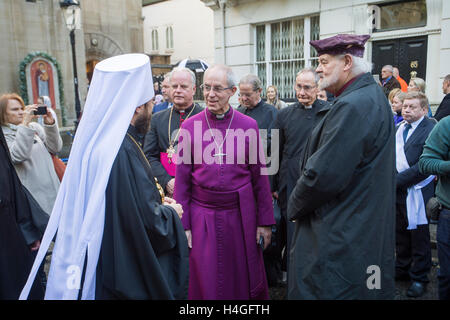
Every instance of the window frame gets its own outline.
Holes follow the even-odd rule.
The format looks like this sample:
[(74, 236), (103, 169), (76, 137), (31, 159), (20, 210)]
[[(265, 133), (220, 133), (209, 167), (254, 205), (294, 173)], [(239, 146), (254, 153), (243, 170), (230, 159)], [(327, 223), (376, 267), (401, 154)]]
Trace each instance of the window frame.
[[(254, 61), (253, 65), (256, 74), (259, 74), (259, 65), (265, 65), (265, 84), (262, 78), (263, 85), (263, 94), (265, 97), (267, 87), (273, 84), (273, 67), (274, 63), (291, 62), (303, 62), (303, 68), (314, 67), (313, 60), (318, 61), (318, 56), (310, 56), (313, 52), (309, 42), (311, 38), (311, 19), (315, 17), (319, 17), (319, 35), (320, 33), (320, 13), (310, 15), (294, 17), (289, 19), (285, 19), (256, 24), (254, 26)], [(272, 32), (271, 28), (273, 24), (280, 24), (281, 29), (284, 22), (290, 22), (290, 28), (291, 54), (293, 49), (292, 40), (293, 40), (294, 24), (295, 20), (303, 20), (303, 58), (296, 58), (275, 60), (271, 58)], [(265, 25), (265, 56), (263, 61), (257, 61), (258, 55), (258, 39), (257, 28)], [(293, 83), (291, 95), (286, 97), (285, 93), (280, 93), (279, 98), (287, 102), (292, 102), (296, 101), (293, 87)], [(295, 70), (296, 73), (301, 70)]]

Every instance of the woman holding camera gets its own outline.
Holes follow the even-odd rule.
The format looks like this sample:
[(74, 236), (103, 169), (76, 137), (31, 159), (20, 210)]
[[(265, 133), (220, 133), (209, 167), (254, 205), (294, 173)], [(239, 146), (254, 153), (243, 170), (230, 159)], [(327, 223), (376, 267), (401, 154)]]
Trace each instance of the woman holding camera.
[(43, 126), (33, 121), (40, 116), (34, 113), (39, 110), (36, 104), (26, 106), (19, 95), (13, 93), (0, 96), (0, 121), (10, 152), (15, 168), (22, 183), (30, 192), (44, 211), (50, 215), (54, 204), (60, 183), (55, 171), (52, 159), (50, 153), (55, 154), (61, 150), (63, 144), (59, 132), (57, 124), (51, 112), (47, 110), (43, 116)]

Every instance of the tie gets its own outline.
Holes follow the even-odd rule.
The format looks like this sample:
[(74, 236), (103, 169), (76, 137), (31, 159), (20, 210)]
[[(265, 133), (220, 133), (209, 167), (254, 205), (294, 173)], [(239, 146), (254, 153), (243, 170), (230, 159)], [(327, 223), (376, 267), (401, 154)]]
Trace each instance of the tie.
[(406, 142), (408, 133), (412, 126), (410, 125), (412, 124), (407, 123), (405, 126), (403, 133), (403, 137), (405, 144)]

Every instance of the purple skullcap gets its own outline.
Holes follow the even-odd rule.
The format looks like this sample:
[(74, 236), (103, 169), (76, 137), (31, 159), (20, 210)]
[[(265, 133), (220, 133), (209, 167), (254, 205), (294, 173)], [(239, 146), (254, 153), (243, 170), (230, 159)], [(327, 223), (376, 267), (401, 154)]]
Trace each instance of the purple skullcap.
[(317, 51), (319, 56), (323, 54), (329, 54), (333, 55), (344, 54), (351, 54), (358, 57), (363, 57), (364, 53), (364, 46), (366, 42), (370, 37), (370, 35), (339, 34), (338, 35), (324, 39), (312, 41), (310, 43)]

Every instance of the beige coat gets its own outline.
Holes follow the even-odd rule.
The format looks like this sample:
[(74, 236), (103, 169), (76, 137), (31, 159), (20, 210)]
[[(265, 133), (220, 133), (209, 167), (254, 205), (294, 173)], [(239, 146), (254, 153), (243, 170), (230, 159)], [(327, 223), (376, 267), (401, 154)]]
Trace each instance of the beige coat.
[(31, 122), (28, 127), (21, 125), (17, 126), (10, 124), (2, 127), (10, 152), (12, 160), (22, 184), (28, 189), (45, 212), (50, 215), (56, 198), (60, 183), (55, 171), (52, 159), (50, 153), (55, 154), (61, 150), (63, 144), (56, 124), (50, 126), (46, 125), (42, 126), (37, 123)]

